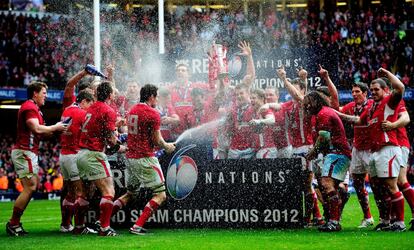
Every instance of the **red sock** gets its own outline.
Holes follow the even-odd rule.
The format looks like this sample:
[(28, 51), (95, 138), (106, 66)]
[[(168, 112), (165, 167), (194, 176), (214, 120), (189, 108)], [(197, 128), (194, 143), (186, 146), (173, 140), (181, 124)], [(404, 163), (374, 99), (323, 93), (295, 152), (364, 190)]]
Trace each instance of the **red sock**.
[(330, 216), (329, 213), (329, 207), (327, 201), (328, 201), (328, 197), (325, 191), (324, 191), (320, 194), (322, 194), (323, 202), (322, 201), (323, 212), (323, 216), (325, 220), (325, 221), (329, 221)]
[(404, 222), (404, 198), (401, 192), (397, 192), (393, 194), (392, 195), (392, 201), (391, 199), (392, 204), (392, 208), (396, 216), (397, 221), (402, 222)]
[(74, 211), (74, 200), (69, 197), (66, 197), (63, 201), (61, 207), (62, 223), (60, 223), (64, 226), (69, 226), (71, 223), (72, 218)]
[(142, 227), (148, 219), (153, 213), (155, 211), (156, 211), (159, 206), (159, 204), (152, 200), (150, 200), (146, 205), (143, 212), (136, 222), (135, 225)]
[(318, 201), (317, 197), (316, 192), (313, 192), (312, 197), (313, 195), (313, 218), (315, 218), (319, 220), (322, 219), (322, 215), (321, 215), (318, 203)]
[(372, 185), (372, 190), (374, 194), (374, 198), (376, 202), (378, 208), (379, 214), (380, 219), (388, 221), (390, 220), (390, 215), (388, 211), (389, 204), (388, 206), (387, 203), (387, 195), (384, 195), (379, 186), (377, 185)]
[(384, 212), (385, 210), (384, 218), (385, 220), (389, 220), (391, 219), (391, 215), (393, 210), (392, 208), (393, 204), (392, 203), (392, 197), (388, 195), (385, 195), (384, 197), (385, 205)]
[(345, 187), (339, 187), (338, 191), (338, 195), (340, 199), (340, 215), (341, 215), (344, 208), (349, 199), (348, 188), (346, 184)]
[(10, 225), (15, 226), (19, 225), (20, 223), (20, 219), (23, 214), (24, 210), (19, 208), (15, 206), (14, 205), (13, 210), (12, 216), (10, 220)]
[(119, 199), (117, 199), (113, 204), (112, 214), (111, 216), (115, 215), (118, 211), (124, 207), (125, 205), (123, 201)]
[(313, 194), (311, 193), (307, 193), (305, 196), (305, 209), (304, 222), (306, 223), (310, 223), (311, 221), (311, 216), (313, 209), (314, 202), (313, 199)]
[(113, 200), (112, 202), (113, 197), (111, 196), (104, 196), (101, 198), (100, 205), (100, 217), (99, 219), (101, 223), (101, 227), (104, 228), (109, 227), (110, 225), (110, 219), (112, 214), (113, 204)]
[(369, 202), (369, 195), (366, 189), (364, 188), (359, 192), (357, 192), (358, 200), (359, 202), (364, 215), (364, 218), (367, 219), (372, 217), (372, 215), (370, 211)]
[(85, 223), (85, 214), (87, 211), (89, 206), (89, 202), (83, 197), (78, 197), (75, 202), (74, 207), (74, 218), (75, 226), (83, 226)]
[(328, 193), (327, 195), (328, 201), (327, 199), (329, 209), (330, 221), (338, 221), (339, 223), (340, 217), (340, 200), (338, 194), (339, 193), (335, 190)]
[(379, 217), (382, 219), (384, 219), (384, 212), (383, 205), (384, 201), (380, 192), (379, 187), (377, 184), (371, 183), (371, 187), (373, 192), (375, 201), (379, 212)]
[(412, 215), (414, 218), (414, 191), (409, 183), (408, 182), (401, 185), (401, 189), (405, 199), (406, 199), (411, 209)]

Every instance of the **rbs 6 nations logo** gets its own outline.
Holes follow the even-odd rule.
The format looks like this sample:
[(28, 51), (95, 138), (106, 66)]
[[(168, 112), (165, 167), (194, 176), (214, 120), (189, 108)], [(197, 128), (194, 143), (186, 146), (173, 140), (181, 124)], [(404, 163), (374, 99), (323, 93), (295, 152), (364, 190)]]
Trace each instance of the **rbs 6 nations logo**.
[(166, 184), (168, 192), (173, 198), (177, 200), (181, 200), (187, 197), (193, 190), (196, 184), (198, 175), (198, 170), (196, 165), (194, 161), (191, 157), (183, 155), (186, 151), (196, 147), (195, 143), (182, 148), (176, 153), (175, 153), (170, 162), (167, 172)]

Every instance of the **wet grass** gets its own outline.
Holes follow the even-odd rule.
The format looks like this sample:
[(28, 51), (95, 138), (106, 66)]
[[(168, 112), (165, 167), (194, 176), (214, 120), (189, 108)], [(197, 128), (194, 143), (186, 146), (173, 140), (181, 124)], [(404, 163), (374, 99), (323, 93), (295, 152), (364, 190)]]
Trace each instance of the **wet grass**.
[[(59, 233), (60, 214), (58, 201), (31, 201), (22, 219), (26, 230), (30, 232), (29, 236), (17, 238), (11, 238), (6, 235), (4, 227), (11, 213), (13, 202), (0, 203), (0, 235), (1, 249), (129, 249), (230, 249), (357, 249), (412, 249), (414, 241), (414, 232), (408, 231), (403, 233), (383, 232), (375, 232), (370, 229), (357, 229), (362, 216), (361, 210), (355, 195), (352, 195), (344, 211), (342, 224), (343, 230), (337, 233), (319, 233), (316, 228), (296, 230), (271, 230), (193, 229), (153, 229), (154, 234), (145, 236), (138, 236), (129, 234), (127, 229), (119, 230), (120, 236), (111, 238), (98, 237), (94, 235), (75, 236)], [(379, 218), (372, 198), (371, 207), (373, 211), (374, 218)], [(406, 204), (407, 227), (411, 216), (411, 212)]]

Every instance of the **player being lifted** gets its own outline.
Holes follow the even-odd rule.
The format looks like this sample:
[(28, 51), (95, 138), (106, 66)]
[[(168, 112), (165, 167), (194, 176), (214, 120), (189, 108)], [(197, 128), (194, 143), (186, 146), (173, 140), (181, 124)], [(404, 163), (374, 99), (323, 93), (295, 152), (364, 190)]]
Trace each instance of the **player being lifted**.
[(165, 181), (160, 164), (155, 156), (155, 146), (161, 147), (168, 153), (175, 151), (175, 144), (165, 142), (161, 134), (160, 129), (161, 120), (159, 111), (155, 109), (158, 101), (157, 92), (158, 88), (150, 83), (141, 88), (140, 93), (140, 103), (133, 106), (128, 115), (128, 122), (127, 120), (128, 129), (127, 174), (127, 193), (122, 196), (115, 201), (113, 213), (114, 214), (132, 199), (135, 193), (141, 186), (149, 189), (153, 192), (153, 197), (146, 205), (141, 215), (130, 229), (130, 233), (139, 235), (143, 235), (148, 232), (143, 226), (148, 219), (166, 199), (166, 192)]

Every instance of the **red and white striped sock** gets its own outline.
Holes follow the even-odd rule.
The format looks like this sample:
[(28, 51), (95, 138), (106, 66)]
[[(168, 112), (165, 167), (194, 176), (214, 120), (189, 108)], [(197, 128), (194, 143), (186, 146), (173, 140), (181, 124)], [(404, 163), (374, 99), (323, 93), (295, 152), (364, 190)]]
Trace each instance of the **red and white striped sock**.
[(20, 223), (20, 219), (23, 214), (24, 210), (24, 209), (19, 208), (15, 206), (14, 205), (13, 210), (12, 216), (10, 220), (10, 225), (15, 226), (19, 225)]
[(319, 207), (317, 196), (316, 192), (314, 192), (312, 193), (313, 199), (313, 218), (315, 218), (319, 220), (323, 218), (322, 217)]
[(75, 200), (74, 199), (70, 197), (66, 197), (63, 201), (61, 206), (62, 224), (64, 226), (69, 226), (71, 223), (72, 217), (74, 212), (74, 208), (75, 204), (74, 205)]
[(74, 206), (74, 218), (75, 226), (80, 227), (84, 225), (85, 223), (85, 214), (88, 209), (89, 205), (89, 202), (83, 197), (79, 196), (76, 200)]
[(101, 198), (100, 205), (100, 216), (99, 220), (101, 223), (101, 227), (104, 229), (110, 226), (110, 219), (112, 214), (113, 204), (113, 200), (112, 202), (113, 196), (104, 196)]
[(119, 210), (123, 208), (125, 205), (123, 201), (119, 199), (118, 199), (114, 202), (112, 212), (112, 216), (116, 214)]
[(339, 196), (337, 191), (335, 190), (336, 191), (332, 191), (327, 194), (328, 202), (329, 209), (330, 221), (334, 221), (339, 222), (340, 218), (340, 201)]
[(364, 188), (359, 192), (357, 192), (358, 199), (362, 210), (363, 211), (364, 217), (365, 219), (372, 218), (372, 215), (370, 211), (369, 202), (369, 195), (366, 189)]
[(408, 182), (401, 185), (400, 191), (401, 189), (404, 196), (404, 197), (409, 205), (411, 209), (412, 214), (412, 218), (414, 218), (414, 191), (409, 183)]
[(146, 205), (143, 211), (143, 212), (136, 222), (135, 225), (140, 227), (144, 227), (143, 226), (151, 215), (158, 209), (159, 205), (158, 203), (151, 199)]

